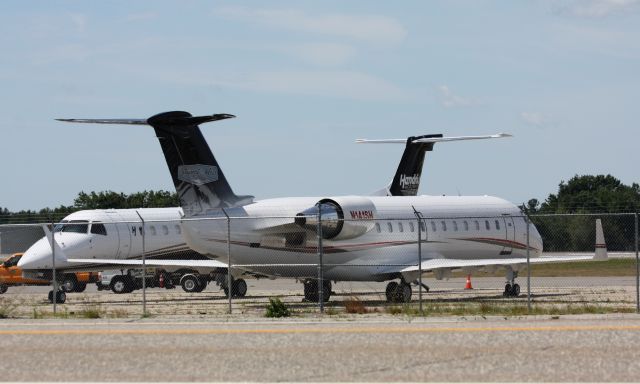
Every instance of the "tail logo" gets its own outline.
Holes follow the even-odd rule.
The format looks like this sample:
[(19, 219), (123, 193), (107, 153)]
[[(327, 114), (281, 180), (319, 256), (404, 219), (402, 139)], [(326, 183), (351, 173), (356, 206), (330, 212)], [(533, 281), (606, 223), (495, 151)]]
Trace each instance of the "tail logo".
[(419, 187), (420, 181), (420, 176), (419, 174), (415, 174), (411, 176), (407, 176), (403, 174), (400, 177), (400, 185), (402, 189), (416, 189)]
[(208, 183), (213, 182), (218, 180), (218, 167), (214, 166), (199, 164), (193, 165), (180, 165), (178, 168), (178, 179), (185, 182), (195, 185), (199, 186), (204, 185)]

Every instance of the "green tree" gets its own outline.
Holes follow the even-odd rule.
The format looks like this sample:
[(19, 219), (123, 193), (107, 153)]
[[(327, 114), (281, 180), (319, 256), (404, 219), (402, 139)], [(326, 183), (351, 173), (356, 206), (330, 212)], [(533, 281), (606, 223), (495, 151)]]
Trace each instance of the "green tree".
[[(595, 242), (595, 219), (600, 216), (548, 216), (560, 214), (572, 214), (625, 213), (638, 212), (640, 205), (640, 186), (636, 183), (626, 185), (616, 178), (610, 175), (576, 175), (567, 182), (561, 181), (557, 194), (550, 194), (544, 202), (538, 206), (538, 200), (532, 199), (522, 207), (524, 212), (529, 215), (539, 231), (543, 239), (545, 250), (550, 251), (593, 251), (593, 246)], [(635, 233), (633, 216), (629, 215), (601, 215), (607, 245), (610, 250), (629, 250), (633, 248)]]

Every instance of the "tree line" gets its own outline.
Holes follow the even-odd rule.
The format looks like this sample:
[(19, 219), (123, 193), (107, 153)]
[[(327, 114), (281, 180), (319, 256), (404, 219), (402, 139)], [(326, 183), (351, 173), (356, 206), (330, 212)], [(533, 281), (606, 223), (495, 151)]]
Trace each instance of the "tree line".
[(162, 190), (156, 191), (145, 191), (128, 194), (111, 191), (91, 192), (90, 193), (80, 192), (73, 202), (70, 206), (61, 205), (55, 208), (45, 208), (38, 210), (23, 210), (16, 212), (12, 212), (5, 208), (0, 207), (0, 224), (17, 223), (28, 223), (39, 222), (58, 221), (71, 213), (82, 210), (103, 209), (152, 208), (171, 207), (175, 207), (179, 206), (179, 199), (176, 193)]
[(633, 251), (635, 247), (635, 213), (640, 212), (640, 187), (636, 182), (626, 186), (618, 179), (610, 175), (576, 175), (567, 182), (561, 181), (557, 194), (550, 194), (543, 203), (533, 198), (521, 207), (536, 226), (543, 239), (545, 251), (579, 251), (590, 252), (594, 250), (595, 238), (595, 219), (601, 218), (608, 249), (612, 251)]
[[(595, 221), (598, 217), (602, 219), (607, 245), (610, 250), (626, 251), (633, 250), (635, 245), (635, 216), (627, 214), (640, 212), (640, 186), (636, 183), (626, 185), (612, 175), (576, 175), (566, 182), (561, 180), (557, 193), (552, 193), (543, 201), (533, 198), (521, 206), (522, 211), (529, 216), (538, 229), (543, 239), (546, 251), (593, 251), (595, 240)], [(179, 206), (179, 200), (176, 193), (159, 190), (127, 194), (110, 191), (79, 193), (72, 205), (53, 208), (46, 208), (36, 211), (31, 210), (15, 212), (0, 207), (0, 224), (58, 221), (67, 215), (78, 210), (168, 207)], [(612, 215), (612, 213), (628, 213), (625, 215)]]

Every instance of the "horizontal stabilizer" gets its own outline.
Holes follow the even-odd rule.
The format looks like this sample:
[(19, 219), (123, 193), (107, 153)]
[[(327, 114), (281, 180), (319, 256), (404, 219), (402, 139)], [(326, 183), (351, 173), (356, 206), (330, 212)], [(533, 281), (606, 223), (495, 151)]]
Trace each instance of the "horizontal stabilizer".
[[(175, 116), (158, 118), (156, 119), (158, 123), (166, 124), (175, 126), (178, 125), (197, 125), (203, 123), (231, 118), (235, 118), (235, 115), (229, 114), (212, 114), (214, 115), (196, 116)], [(149, 119), (56, 119), (57, 121), (77, 123), (104, 124), (140, 125), (150, 125)]]
[[(445, 142), (456, 141), (471, 140), (490, 139), (499, 138), (512, 137), (513, 135), (505, 133), (500, 133), (492, 135), (472, 136), (443, 137), (418, 138), (412, 141), (413, 144), (422, 143), (432, 143)], [(355, 143), (384, 144), (406, 144), (407, 139), (357, 139)]]

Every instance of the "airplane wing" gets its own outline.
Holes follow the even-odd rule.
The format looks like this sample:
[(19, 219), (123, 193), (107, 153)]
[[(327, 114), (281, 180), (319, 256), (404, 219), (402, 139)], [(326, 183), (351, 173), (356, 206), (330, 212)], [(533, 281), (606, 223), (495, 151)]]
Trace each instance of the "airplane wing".
[[(216, 260), (162, 260), (152, 259), (154, 260), (145, 260), (144, 266), (155, 267), (169, 266), (182, 267), (205, 268), (221, 268), (226, 269), (229, 265)], [(115, 268), (120, 267), (129, 268), (133, 266), (141, 267), (143, 264), (141, 259), (122, 260), (116, 259), (66, 259), (70, 263), (79, 263), (84, 264), (89, 263), (113, 266)]]
[[(422, 262), (422, 270), (426, 272), (441, 269), (454, 269), (474, 267), (497, 266), (524, 266), (527, 262), (526, 258), (508, 258), (506, 259), (482, 259), (474, 260), (452, 259), (429, 259)], [(584, 261), (589, 260), (594, 260), (594, 256), (574, 255), (576, 256), (569, 255), (565, 256), (550, 256), (530, 258), (530, 264), (539, 264), (559, 262)], [(403, 268), (397, 271), (402, 273), (409, 272), (414, 272), (419, 270), (418, 265)]]

